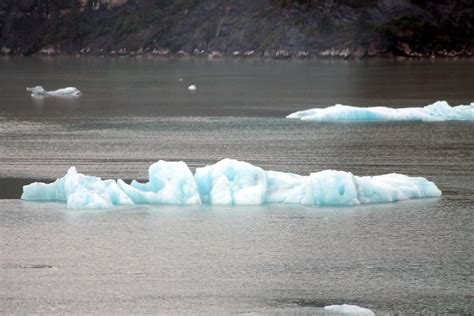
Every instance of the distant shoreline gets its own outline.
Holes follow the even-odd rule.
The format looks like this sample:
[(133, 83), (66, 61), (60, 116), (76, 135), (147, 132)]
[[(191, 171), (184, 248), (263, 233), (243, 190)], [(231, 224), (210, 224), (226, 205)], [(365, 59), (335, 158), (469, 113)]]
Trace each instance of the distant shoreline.
[(474, 12), (469, 4), (460, 1), (434, 2), (398, 0), (388, 1), (377, 0), (363, 1), (346, 0), (332, 1), (261, 0), (221, 1), (210, 0), (130, 1), (121, 0), (107, 1), (74, 0), (51, 3), (41, 1), (19, 0), (0, 5), (0, 55), (49, 55), (148, 56), (189, 56), (219, 58), (226, 56), (234, 58), (260, 57), (274, 59), (306, 59), (323, 58), (356, 59), (380, 57), (429, 58), (473, 58), (474, 54), (473, 26), (466, 22), (474, 20)]
[(276, 60), (357, 60), (380, 59), (411, 60), (432, 60), (436, 59), (445, 60), (468, 59), (474, 59), (474, 52), (448, 52), (434, 53), (430, 55), (424, 55), (420, 54), (408, 55), (389, 53), (366, 55), (346, 53), (343, 51), (333, 51), (329, 53), (325, 51), (318, 53), (292, 52), (277, 54), (271, 54), (252, 52), (253, 53), (245, 52), (237, 54), (225, 54), (214, 51), (208, 52), (190, 53), (180, 52), (174, 53), (168, 52), (164, 53), (127, 51), (127, 52), (84, 52), (70, 53), (72, 52), (49, 51), (40, 51), (32, 54), (10, 53), (4, 53), (0, 52), (0, 57), (78, 57), (121, 58), (133, 58), (166, 59), (190, 59), (227, 60), (249, 60), (253, 59)]

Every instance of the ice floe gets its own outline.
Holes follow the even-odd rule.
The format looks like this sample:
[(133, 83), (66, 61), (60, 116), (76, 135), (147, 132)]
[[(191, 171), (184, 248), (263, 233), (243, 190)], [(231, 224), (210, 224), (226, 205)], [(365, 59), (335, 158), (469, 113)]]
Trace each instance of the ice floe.
[(33, 183), (23, 187), (22, 199), (35, 201), (66, 201), (68, 208), (79, 209), (102, 209), (120, 205), (147, 204), (181, 204), (244, 205), (259, 205), (267, 203), (284, 203), (327, 206), (346, 206), (370, 203), (391, 202), (416, 198), (439, 197), (442, 193), (433, 182), (421, 177), (411, 177), (395, 173), (376, 176), (355, 176), (349, 172), (330, 170), (318, 171), (307, 176), (266, 170), (246, 162), (230, 159), (223, 159), (215, 164), (197, 168), (194, 176), (185, 162), (158, 161), (149, 167), (149, 182), (145, 183), (134, 181), (129, 184), (122, 180), (103, 180), (98, 177), (82, 175), (72, 166), (65, 176), (52, 183)]
[(77, 97), (81, 95), (81, 91), (74, 87), (68, 87), (56, 90), (51, 91), (47, 91), (41, 86), (37, 86), (33, 87), (29, 87), (25, 89), (30, 92), (31, 92), (31, 96), (34, 97), (54, 96), (55, 97)]
[(450, 106), (446, 101), (438, 101), (432, 104), (422, 107), (400, 108), (378, 107), (357, 107), (338, 104), (325, 108), (317, 108), (295, 112), (285, 117), (293, 119), (298, 119), (306, 121), (329, 122), (346, 121), (438, 121), (459, 120), (474, 121), (474, 103), (467, 105)]
[(355, 316), (375, 316), (375, 313), (369, 309), (360, 307), (356, 305), (342, 304), (344, 305), (335, 305), (325, 306), (324, 309), (336, 312), (340, 314), (350, 315)]

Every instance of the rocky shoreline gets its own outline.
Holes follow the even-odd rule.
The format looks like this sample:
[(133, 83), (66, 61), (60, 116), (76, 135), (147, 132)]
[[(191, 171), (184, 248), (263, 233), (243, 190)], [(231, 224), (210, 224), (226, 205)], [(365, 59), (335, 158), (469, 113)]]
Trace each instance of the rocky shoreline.
[[(359, 48), (354, 49), (346, 48), (333, 48), (316, 53), (312, 53), (305, 51), (298, 51), (278, 50), (259, 52), (254, 50), (242, 51), (235, 51), (228, 53), (224, 53), (216, 50), (208, 51), (195, 49), (192, 53), (181, 50), (177, 52), (172, 52), (168, 49), (139, 49), (135, 51), (124, 48), (107, 51), (102, 49), (96, 50), (92, 50), (89, 48), (82, 48), (77, 53), (68, 52), (64, 52), (59, 49), (48, 47), (28, 56), (72, 56), (79, 57), (84, 56), (107, 57), (136, 57), (159, 58), (196, 58), (219, 59), (228, 58), (237, 59), (259, 58), (279, 60), (298, 59), (304, 60), (321, 59), (358, 59), (375, 58), (434, 59), (438, 58), (445, 59), (470, 58), (474, 58), (474, 50), (452, 51), (444, 50), (425, 54), (414, 51), (408, 48), (404, 54), (394, 54), (393, 52), (381, 51), (365, 51)], [(23, 54), (14, 53), (11, 49), (3, 47), (0, 51), (0, 56), (26, 56)]]
[(118, 56), (181, 57), (192, 56), (216, 59), (226, 57), (235, 58), (303, 59), (326, 58), (356, 59), (378, 57), (431, 58), (472, 58), (474, 53), (474, 7), (467, 1), (447, 0), (443, 2), (414, 0), (372, 0), (368, 1), (332, 0), (306, 1), (311, 6), (299, 4), (304, 1), (263, 0), (259, 1), (245, 0), (154, 0), (106, 2), (97, 0), (79, 0), (65, 1), (61, 4), (50, 0), (6, 0), (0, 7), (0, 55), (39, 55)]

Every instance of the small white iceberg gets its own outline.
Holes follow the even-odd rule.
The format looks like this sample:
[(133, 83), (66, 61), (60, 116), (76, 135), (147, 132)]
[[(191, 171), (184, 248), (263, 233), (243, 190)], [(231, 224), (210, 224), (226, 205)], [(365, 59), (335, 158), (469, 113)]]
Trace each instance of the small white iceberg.
[(425, 121), (429, 122), (436, 121), (447, 121), (451, 120), (474, 121), (474, 103), (467, 105), (450, 106), (446, 101), (438, 101), (432, 104), (422, 107), (399, 108), (379, 107), (358, 107), (338, 104), (325, 108), (315, 108), (307, 110), (295, 112), (286, 116), (286, 118), (295, 119), (299, 119), (304, 121), (331, 122), (350, 121), (348, 122), (367, 121)]
[(189, 91), (195, 91), (197, 89), (196, 85), (192, 84), (194, 85), (190, 85), (188, 88)]
[(375, 316), (375, 313), (373, 312), (369, 309), (363, 308), (356, 305), (342, 304), (344, 305), (335, 305), (325, 306), (324, 309), (336, 312), (342, 314), (357, 316)]
[(30, 92), (31, 92), (31, 96), (34, 97), (42, 97), (46, 96), (61, 97), (77, 97), (81, 95), (82, 94), (80, 90), (74, 87), (68, 87), (50, 91), (45, 90), (42, 86), (36, 86), (34, 87), (29, 87), (25, 89)]

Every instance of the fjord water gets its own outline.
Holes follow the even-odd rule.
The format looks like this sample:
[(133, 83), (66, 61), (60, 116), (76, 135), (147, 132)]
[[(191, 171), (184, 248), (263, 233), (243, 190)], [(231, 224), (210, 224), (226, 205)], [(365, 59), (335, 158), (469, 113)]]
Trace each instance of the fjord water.
[[(134, 313), (147, 312), (178, 313), (324, 313), (324, 305), (349, 303), (367, 307), (377, 312), (413, 314), (432, 313), (473, 314), (472, 275), (474, 188), (474, 124), (470, 122), (329, 123), (314, 123), (283, 119), (287, 114), (300, 110), (339, 103), (361, 106), (422, 106), (442, 99), (453, 105), (473, 102), (474, 62), (468, 60), (446, 61), (347, 61), (177, 60), (116, 58), (4, 58), (0, 60), (0, 277), (0, 309), (1, 313), (56, 312)], [(340, 169), (359, 175), (373, 175), (393, 172), (425, 177), (436, 183), (443, 192), (442, 198), (355, 207), (325, 208), (278, 205), (255, 207), (217, 207), (139, 206), (100, 211), (67, 210), (62, 203), (29, 203), (19, 200), (21, 185), (38, 180), (55, 180), (74, 164), (80, 172), (109, 178), (146, 179), (148, 165), (160, 159), (186, 161), (192, 169), (226, 157), (238, 159), (269, 169), (304, 174), (325, 169)], [(77, 99), (32, 99), (24, 88), (38, 85), (50, 90), (74, 85), (84, 93)], [(198, 87), (194, 93), (186, 89), (192, 83)]]

